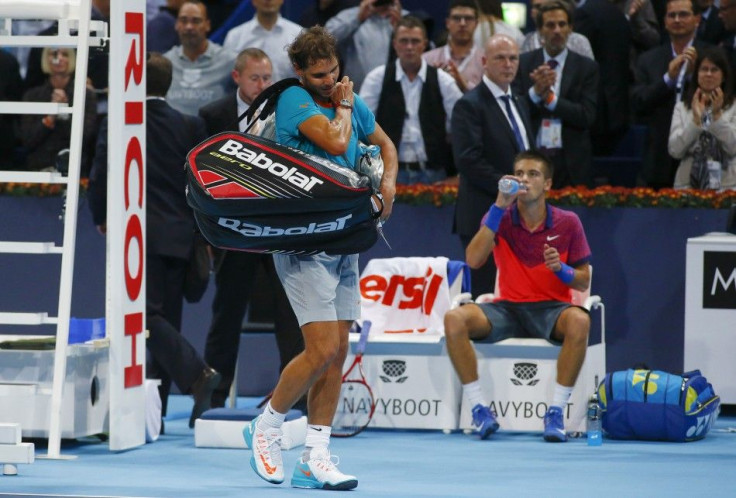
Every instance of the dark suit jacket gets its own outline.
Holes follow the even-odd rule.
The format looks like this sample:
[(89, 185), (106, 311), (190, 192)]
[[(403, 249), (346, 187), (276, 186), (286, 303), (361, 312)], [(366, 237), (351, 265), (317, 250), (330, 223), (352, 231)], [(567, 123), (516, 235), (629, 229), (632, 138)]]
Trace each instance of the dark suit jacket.
[[(617, 6), (607, 0), (586, 0), (585, 4), (574, 11), (574, 29), (588, 38), (599, 66), (599, 89), (596, 121), (592, 130), (593, 136), (605, 137), (610, 134), (623, 135), (629, 126), (629, 85), (630, 81), (629, 58), (631, 39), (629, 23)], [(612, 151), (600, 151), (600, 153), (609, 153)]]
[[(668, 69), (669, 63), (673, 58), (670, 40), (644, 53), (639, 57), (636, 64), (635, 81), (632, 93), (632, 105), (637, 116), (649, 129), (641, 176), (647, 185), (655, 187), (672, 187), (677, 164), (668, 154), (668, 144), (671, 121), (676, 99), (676, 90), (664, 83), (664, 75)], [(695, 39), (694, 46), (698, 52), (708, 46)]]
[(529, 75), (532, 71), (544, 63), (543, 48), (522, 54), (514, 86), (516, 94), (525, 96), (530, 107), (533, 135), (537, 136), (543, 119), (553, 118), (562, 120), (562, 151), (552, 158), (557, 171), (565, 168), (573, 185), (587, 185), (591, 182), (590, 175), (592, 152), (590, 129), (595, 120), (598, 86), (598, 66), (596, 62), (569, 50), (564, 64), (557, 104), (554, 111), (550, 111), (543, 106), (534, 104), (528, 96), (529, 89), (534, 85)]
[(213, 135), (225, 131), (238, 131), (239, 127), (237, 109), (237, 101), (235, 92), (233, 92), (200, 108), (199, 115), (205, 122), (208, 135)]
[(728, 35), (722, 22), (718, 15), (719, 10), (714, 4), (707, 19), (703, 19), (701, 15), (701, 23), (696, 32), (696, 38), (703, 42), (716, 45), (723, 41)]
[[(191, 255), (195, 222), (185, 197), (186, 175), (184, 167), (186, 156), (192, 148), (207, 137), (204, 122), (198, 117), (186, 115), (172, 108), (162, 99), (149, 99), (146, 103), (146, 238), (146, 253), (172, 257), (188, 260)], [(106, 219), (107, 157), (107, 119), (105, 118), (99, 132), (95, 156), (90, 176), (89, 193), (90, 208), (96, 225), (104, 223)]]
[[(451, 119), (452, 141), (455, 164), (459, 173), (460, 181), (455, 213), (455, 231), (461, 235), (472, 236), (477, 232), (481, 219), (495, 200), (497, 193), (498, 181), (503, 175), (512, 173), (514, 157), (519, 152), (512, 129), (501, 107), (484, 82), (467, 92), (455, 105)], [(525, 99), (514, 96), (515, 103), (527, 132), (528, 143), (533, 146), (534, 140), (530, 133), (532, 129), (527, 105)]]

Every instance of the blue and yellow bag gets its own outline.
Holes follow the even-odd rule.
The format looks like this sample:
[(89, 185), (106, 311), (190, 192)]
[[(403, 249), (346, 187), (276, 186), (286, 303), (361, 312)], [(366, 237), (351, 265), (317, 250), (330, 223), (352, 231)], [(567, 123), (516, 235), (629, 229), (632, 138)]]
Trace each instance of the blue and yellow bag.
[(603, 412), (602, 426), (608, 436), (618, 439), (633, 439), (683, 442), (703, 439), (718, 416), (720, 401), (720, 397), (715, 394), (711, 385), (698, 369), (681, 375), (674, 375), (662, 371), (630, 369), (607, 374), (598, 388), (599, 402)]

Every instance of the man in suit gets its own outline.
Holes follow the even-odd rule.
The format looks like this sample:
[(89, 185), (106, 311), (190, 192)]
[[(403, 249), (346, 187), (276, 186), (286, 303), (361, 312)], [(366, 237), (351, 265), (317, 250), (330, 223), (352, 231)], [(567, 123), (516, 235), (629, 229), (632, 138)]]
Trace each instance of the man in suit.
[(726, 31), (726, 36), (721, 45), (726, 51), (732, 68), (732, 72), (736, 72), (736, 0), (721, 0), (718, 15), (722, 22)]
[[(220, 380), (220, 374), (207, 365), (194, 348), (180, 332), (185, 277), (193, 250), (194, 218), (185, 198), (186, 174), (182, 166), (190, 149), (206, 138), (204, 122), (198, 117), (184, 115), (170, 107), (164, 97), (172, 81), (172, 66), (170, 61), (157, 53), (151, 53), (146, 65), (146, 82), (147, 90), (146, 113), (146, 322), (150, 335), (145, 343), (153, 359), (147, 369), (147, 377), (161, 379), (162, 415), (166, 414), (167, 399), (172, 379), (176, 383), (181, 392), (193, 394), (194, 404), (188, 426), (193, 427), (196, 419), (209, 408), (213, 390)], [(89, 187), (89, 198), (94, 222), (102, 234), (106, 233), (107, 145), (107, 119), (104, 119), (99, 134)]]
[[(482, 217), (498, 193), (498, 182), (505, 174), (511, 174), (514, 158), (519, 152), (529, 149), (534, 143), (531, 133), (532, 128), (526, 101), (512, 93), (511, 85), (517, 73), (519, 64), (519, 47), (515, 40), (503, 34), (497, 34), (489, 38), (484, 49), (484, 74), (480, 84), (468, 92), (456, 103), (451, 119), (453, 155), (460, 179), (455, 214), (454, 229), (465, 249), (477, 231)], [(493, 290), (495, 279), (495, 267), (491, 261), (472, 271), (472, 294), (477, 295)]]
[(515, 89), (519, 95), (526, 95), (530, 104), (533, 133), (536, 137), (536, 146), (547, 154), (554, 166), (553, 188), (557, 189), (571, 185), (591, 185), (590, 173), (592, 157), (590, 129), (594, 122), (596, 113), (598, 78), (598, 67), (595, 61), (569, 50), (566, 43), (572, 31), (572, 8), (565, 2), (551, 0), (541, 5), (537, 11), (537, 25), (545, 47), (521, 54), (518, 74), (515, 81)]
[[(259, 267), (263, 268), (273, 297), (274, 309), (275, 334), (280, 355), (281, 369), (304, 349), (303, 338), (296, 318), (276, 273), (271, 255), (215, 249), (215, 275), (216, 291), (212, 306), (212, 320), (206, 341), (205, 361), (222, 374), (222, 380), (213, 394), (212, 405), (216, 407), (224, 406), (235, 372), (243, 320), (254, 288)], [(205, 121), (209, 135), (230, 130), (244, 131), (247, 123), (237, 121), (254, 100), (272, 82), (272, 64), (267, 54), (258, 48), (247, 48), (238, 54), (232, 74), (233, 79), (238, 87), (237, 91), (201, 108), (199, 114)]]
[(586, 36), (590, 41), (595, 58), (599, 65), (599, 78), (596, 120), (591, 130), (591, 138), (594, 155), (610, 155), (624, 136), (629, 127), (629, 97), (631, 30), (627, 19), (618, 7), (608, 0), (587, 0), (575, 10), (574, 17), (575, 28), (577, 32)]
[(719, 14), (719, 8), (714, 4), (714, 0), (696, 0), (701, 11), (701, 20), (696, 33), (696, 39), (709, 44), (718, 45), (729, 35)]
[(642, 171), (640, 173), (639, 183), (654, 188), (668, 188), (673, 186), (677, 162), (668, 155), (668, 142), (673, 111), (677, 99), (681, 97), (687, 84), (691, 77), (697, 54), (705, 45), (694, 38), (700, 19), (697, 3), (690, 0), (668, 0), (666, 8), (665, 28), (669, 35), (669, 41), (642, 54), (637, 61), (632, 100), (634, 108), (641, 121), (649, 126), (649, 130)]

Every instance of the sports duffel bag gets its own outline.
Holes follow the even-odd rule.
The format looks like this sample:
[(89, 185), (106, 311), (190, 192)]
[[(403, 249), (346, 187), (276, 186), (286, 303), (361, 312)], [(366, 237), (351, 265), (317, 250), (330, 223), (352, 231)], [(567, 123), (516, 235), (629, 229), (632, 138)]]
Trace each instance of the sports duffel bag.
[(704, 438), (718, 416), (720, 400), (705, 377), (697, 370), (678, 375), (656, 370), (628, 369), (607, 374), (598, 389), (599, 402), (603, 411), (602, 425), (605, 432), (612, 438), (671, 441), (692, 441)]
[(377, 239), (376, 221), (380, 213), (372, 209), (370, 180), (365, 176), (326, 160), (257, 136), (235, 132), (224, 132), (209, 138), (191, 150), (187, 158), (187, 199), (194, 212), (200, 230), (210, 243), (221, 248), (260, 252), (351, 254), (371, 248)]

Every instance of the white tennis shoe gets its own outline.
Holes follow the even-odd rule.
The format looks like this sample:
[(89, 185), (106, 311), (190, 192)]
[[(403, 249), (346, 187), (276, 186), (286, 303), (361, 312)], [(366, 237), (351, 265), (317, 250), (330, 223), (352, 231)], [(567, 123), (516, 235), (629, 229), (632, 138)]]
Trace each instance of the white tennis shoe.
[(291, 482), (291, 487), (304, 488), (311, 488), (331, 490), (348, 490), (356, 488), (358, 484), (358, 480), (355, 476), (344, 474), (337, 469), (337, 464), (340, 462), (337, 456), (332, 457), (326, 448), (313, 448), (311, 452), (309, 460), (305, 463), (300, 457), (294, 470)]
[(281, 445), (282, 433), (281, 429), (273, 428), (266, 429), (265, 431), (258, 429), (258, 422), (261, 417), (260, 415), (243, 429), (243, 435), (246, 443), (253, 453), (250, 460), (250, 464), (253, 469), (262, 479), (275, 484), (281, 484), (284, 480), (283, 462), (281, 452)]

